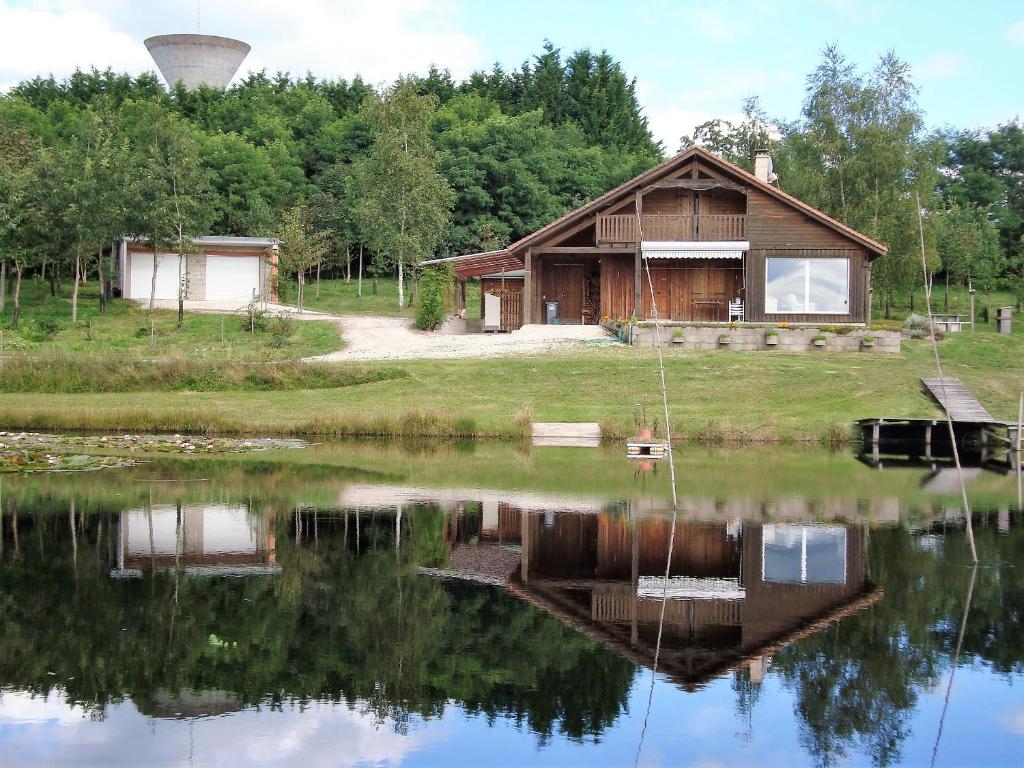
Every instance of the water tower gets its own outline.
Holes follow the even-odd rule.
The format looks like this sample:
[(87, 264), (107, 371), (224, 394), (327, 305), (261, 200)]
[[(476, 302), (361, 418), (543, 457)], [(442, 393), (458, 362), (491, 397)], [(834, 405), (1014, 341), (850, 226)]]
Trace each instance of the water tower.
[(151, 37), (143, 41), (168, 85), (172, 88), (179, 80), (187, 90), (194, 90), (203, 85), (219, 90), (224, 90), (251, 49), (247, 43), (226, 37), (197, 34), (171, 34)]

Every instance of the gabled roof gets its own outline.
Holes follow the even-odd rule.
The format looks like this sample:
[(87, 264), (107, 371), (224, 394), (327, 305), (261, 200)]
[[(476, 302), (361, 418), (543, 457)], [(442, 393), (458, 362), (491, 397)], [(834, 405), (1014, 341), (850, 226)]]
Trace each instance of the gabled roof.
[(765, 182), (736, 165), (700, 147), (692, 147), (675, 155), (645, 172), (601, 195), (590, 202), (531, 233), (508, 247), (509, 252), (516, 253), (587, 215), (599, 212), (604, 207), (620, 200), (625, 194), (630, 193), (670, 173), (693, 159), (698, 158), (742, 179), (747, 184), (766, 193), (824, 225), (851, 239), (877, 255), (885, 255), (887, 247), (832, 218), (800, 200)]

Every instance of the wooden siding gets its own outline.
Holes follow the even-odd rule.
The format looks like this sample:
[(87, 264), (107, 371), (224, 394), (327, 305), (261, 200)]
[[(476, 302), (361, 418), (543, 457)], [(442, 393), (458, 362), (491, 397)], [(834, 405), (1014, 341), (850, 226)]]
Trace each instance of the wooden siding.
[(601, 315), (612, 320), (630, 317), (634, 311), (634, 271), (635, 259), (634, 255), (620, 254), (609, 254), (601, 257), (600, 273), (601, 285)]
[(838, 232), (812, 219), (800, 211), (755, 188), (749, 188), (747, 198), (747, 238), (753, 248), (845, 248), (856, 247), (855, 243)]
[[(864, 248), (834, 248), (830, 249), (800, 248), (751, 248), (746, 257), (746, 320), (753, 322), (824, 323), (866, 323), (866, 302), (869, 280), (868, 257)], [(764, 311), (766, 258), (841, 258), (850, 260), (849, 282), (850, 300), (850, 313), (845, 315), (825, 314), (769, 314)]]
[[(743, 271), (738, 262), (732, 263), (726, 260), (694, 260), (690, 261), (652, 260), (650, 264), (650, 275), (660, 319), (700, 322), (723, 322), (728, 320), (728, 301), (740, 294), (743, 278)], [(642, 292), (642, 318), (652, 318), (651, 287), (646, 285), (646, 269), (644, 275), (645, 286)]]

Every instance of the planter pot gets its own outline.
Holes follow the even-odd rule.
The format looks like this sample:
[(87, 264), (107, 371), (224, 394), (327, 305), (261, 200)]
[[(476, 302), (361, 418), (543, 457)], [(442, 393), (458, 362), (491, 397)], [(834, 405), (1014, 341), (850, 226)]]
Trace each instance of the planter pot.
[(683, 344), (686, 340), (682, 337), (673, 337), (672, 339), (672, 343), (675, 344)]
[(861, 346), (866, 349), (872, 349), (875, 345), (875, 341), (862, 340)]
[(724, 346), (728, 346), (731, 342), (731, 340), (727, 338), (721, 338), (718, 340), (718, 344)]
[(653, 430), (648, 428), (640, 429), (639, 428), (637, 437), (641, 440), (651, 440), (653, 437)]
[(779, 342), (779, 339), (777, 335), (773, 335), (765, 337), (765, 342), (767, 346), (777, 346)]
[(813, 346), (818, 347), (824, 347), (826, 344), (826, 340), (822, 339), (813, 339), (812, 342)]

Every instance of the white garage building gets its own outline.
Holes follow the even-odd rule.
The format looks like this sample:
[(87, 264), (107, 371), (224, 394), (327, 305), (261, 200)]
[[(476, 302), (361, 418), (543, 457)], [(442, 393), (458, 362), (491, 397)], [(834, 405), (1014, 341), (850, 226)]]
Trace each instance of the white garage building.
[[(187, 287), (185, 298), (189, 300), (225, 300), (247, 302), (255, 296), (275, 301), (272, 278), (277, 269), (277, 241), (269, 238), (217, 236), (194, 238), (192, 252), (185, 256), (182, 265)], [(148, 301), (152, 290), (154, 256), (152, 247), (143, 240), (125, 239), (120, 245), (120, 287), (122, 297)], [(178, 298), (179, 274), (179, 258), (175, 252), (158, 253), (157, 260), (155, 298), (173, 300)]]

